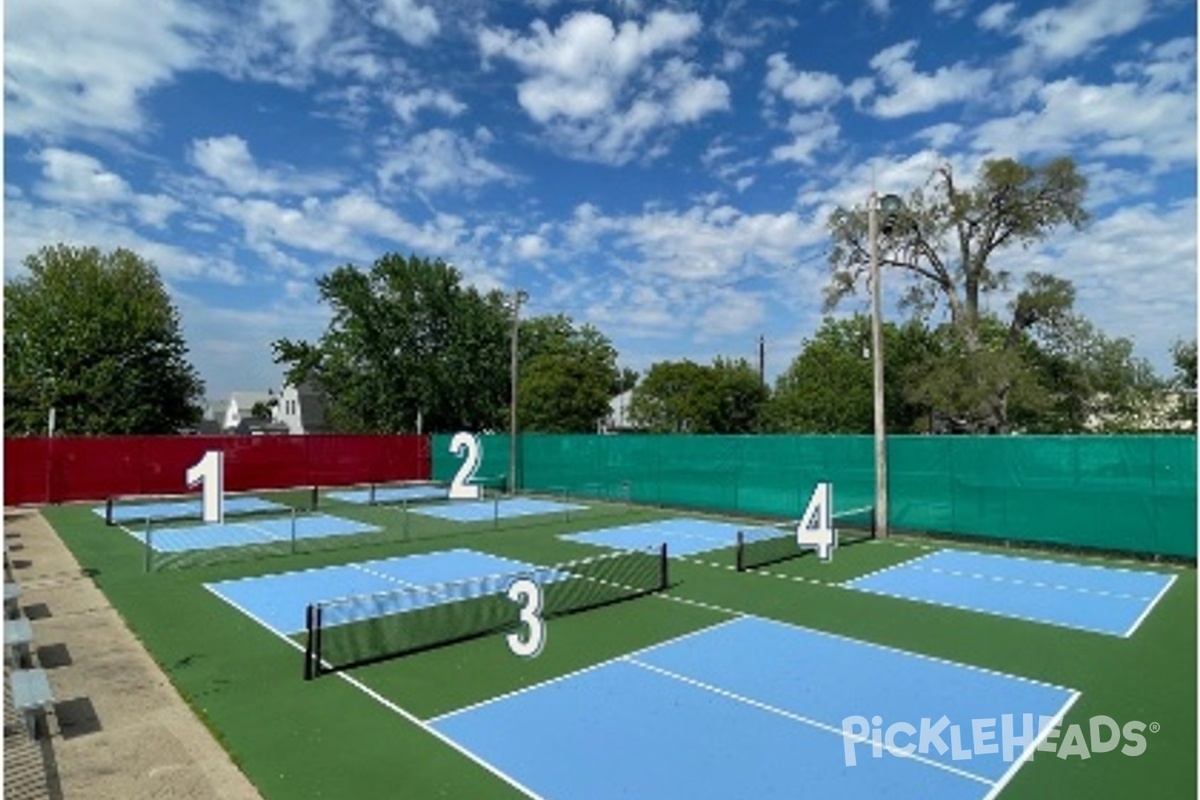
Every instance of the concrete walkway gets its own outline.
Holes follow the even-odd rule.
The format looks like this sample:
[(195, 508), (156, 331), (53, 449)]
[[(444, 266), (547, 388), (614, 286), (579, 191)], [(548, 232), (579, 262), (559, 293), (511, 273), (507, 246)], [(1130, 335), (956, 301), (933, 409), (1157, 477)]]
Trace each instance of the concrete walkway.
[(112, 800), (259, 800), (260, 795), (196, 718), (55, 533), (35, 509), (5, 509), (4, 537), (9, 568), (5, 576), (22, 587), (19, 603), (33, 630), (33, 662), (45, 669), (57, 701), (48, 721), (49, 737), (30, 742), (11, 706), (7, 663), (5, 669), (4, 748), (4, 799), (9, 800)]

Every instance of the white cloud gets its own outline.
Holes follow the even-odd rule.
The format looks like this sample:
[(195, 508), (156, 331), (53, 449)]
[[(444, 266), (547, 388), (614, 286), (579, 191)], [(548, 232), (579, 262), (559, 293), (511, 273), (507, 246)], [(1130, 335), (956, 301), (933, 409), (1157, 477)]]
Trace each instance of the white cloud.
[(772, 151), (772, 158), (778, 161), (790, 161), (802, 164), (814, 164), (816, 154), (821, 150), (837, 142), (840, 128), (833, 116), (827, 112), (821, 111), (812, 113), (799, 113), (791, 115), (787, 127), (793, 138), (791, 144), (775, 147)]
[(933, 74), (924, 74), (916, 71), (912, 56), (918, 44), (914, 39), (884, 49), (871, 59), (870, 64), (877, 72), (880, 83), (892, 90), (890, 94), (877, 96), (871, 110), (875, 115), (886, 118), (895, 118), (929, 111), (951, 102), (960, 102), (979, 96), (991, 81), (991, 71), (986, 69), (973, 69), (960, 62), (947, 67), (941, 67)]
[(384, 187), (391, 187), (401, 178), (423, 190), (438, 191), (476, 187), (495, 182), (510, 182), (515, 178), (506, 170), (488, 160), (481, 152), (481, 146), (487, 144), (490, 135), (484, 130), (478, 131), (473, 139), (465, 137), (454, 131), (440, 128), (427, 131), (405, 140), (384, 157), (377, 171), (378, 178)]
[(441, 215), (421, 225), (409, 221), (371, 196), (360, 192), (353, 192), (327, 200), (309, 197), (294, 205), (281, 205), (271, 200), (222, 197), (214, 200), (213, 209), (241, 228), (247, 245), (256, 252), (274, 254), (281, 245), (329, 257), (370, 261), (378, 256), (380, 245), (399, 245), (414, 252), (436, 254), (452, 252), (463, 234), (461, 219), (447, 215)]
[(42, 164), (43, 180), (36, 185), (36, 191), (43, 199), (66, 205), (105, 205), (127, 201), (132, 195), (132, 191), (124, 179), (104, 168), (99, 160), (81, 153), (55, 148), (46, 148), (37, 155)]
[(674, 55), (651, 68), (663, 54), (680, 48), (700, 31), (700, 16), (663, 11), (651, 14), (643, 27), (630, 20), (615, 28), (606, 16), (589, 12), (573, 13), (554, 31), (539, 19), (526, 37), (505, 29), (484, 29), (477, 39), (485, 64), (499, 57), (514, 63), (527, 75), (517, 88), (518, 103), (535, 122), (547, 128), (558, 147), (579, 158), (622, 164), (642, 154), (647, 138), (670, 127), (694, 122), (729, 105), (729, 88), (721, 79), (701, 76), (696, 66)]
[(1012, 15), (1016, 8), (1016, 4), (1012, 2), (996, 3), (987, 7), (976, 19), (978, 26), (984, 30), (995, 31), (1004, 31), (1010, 27)]
[(891, 12), (890, 4), (890, 0), (867, 0), (867, 5), (870, 10), (877, 15), (886, 17)]
[(94, 136), (97, 132), (142, 133), (149, 124), (142, 102), (147, 92), (171, 82), (178, 72), (192, 68), (203, 62), (200, 37), (214, 29), (211, 19), (193, 4), (169, 0), (147, 4), (133, 0), (97, 0), (81, 3), (70, 0), (12, 0), (5, 4), (5, 134), (20, 136)]
[(932, 8), (934, 13), (945, 14), (954, 18), (960, 17), (965, 13), (967, 8), (970, 4), (971, 0), (934, 0)]
[(1150, 7), (1149, 0), (1075, 0), (1069, 6), (1044, 9), (1016, 24), (1014, 31), (1022, 40), (1023, 44), (1013, 55), (1014, 65), (1019, 72), (1037, 64), (1056, 64), (1085, 54), (1107, 39), (1127, 33), (1140, 25), (1149, 13)]
[(239, 195), (254, 194), (302, 194), (336, 188), (338, 181), (335, 176), (319, 174), (302, 175), (294, 169), (284, 168), (267, 169), (259, 166), (251, 154), (247, 142), (235, 134), (193, 141), (188, 155), (192, 163), (206, 175), (222, 184), (225, 189)]
[(4, 253), (6, 278), (22, 273), (21, 261), (41, 248), (54, 243), (97, 247), (105, 251), (126, 248), (153, 262), (168, 283), (202, 280), (225, 284), (239, 284), (245, 281), (244, 271), (234, 261), (217, 254), (199, 253), (143, 235), (130, 226), (122, 216), (100, 213), (93, 207), (58, 204), (47, 206), (37, 205), (26, 199), (8, 197), (5, 204), (5, 240)]
[(105, 168), (99, 160), (86, 154), (59, 148), (46, 148), (35, 156), (42, 165), (42, 178), (33, 187), (38, 197), (55, 205), (100, 217), (107, 216), (114, 220), (126, 220), (150, 227), (163, 228), (169, 218), (183, 209), (183, 205), (177, 199), (161, 194), (140, 194), (135, 192), (123, 178)]
[(765, 80), (766, 87), (797, 106), (823, 106), (833, 103), (842, 96), (843, 88), (841, 81), (837, 76), (829, 73), (794, 69), (784, 54), (776, 53), (767, 58), (768, 71)]
[(410, 124), (415, 121), (417, 114), (426, 109), (432, 109), (455, 118), (467, 110), (467, 106), (455, 98), (448, 90), (423, 88), (415, 92), (407, 94), (400, 93), (393, 95), (390, 99), (391, 106), (398, 116), (406, 123)]
[(939, 123), (923, 129), (916, 134), (916, 138), (924, 140), (933, 148), (937, 150), (942, 150), (955, 143), (963, 132), (963, 126), (953, 123)]
[(761, 298), (751, 294), (723, 292), (699, 313), (698, 328), (703, 337), (725, 337), (754, 330), (766, 318), (767, 308)]
[(532, 234), (529, 234), (518, 237), (515, 243), (515, 248), (517, 256), (523, 259), (535, 260), (544, 257), (549, 251), (549, 247), (545, 238), (539, 235)]
[(274, 32), (297, 53), (306, 56), (312, 54), (328, 35), (333, 24), (335, 10), (332, 0), (309, 0), (303, 3), (298, 3), (291, 0), (262, 0), (257, 6), (257, 15), (265, 28)]
[(373, 18), (376, 23), (392, 32), (411, 45), (419, 47), (427, 44), (440, 33), (440, 24), (432, 6), (421, 6), (412, 0), (382, 0), (374, 13)]
[(1109, 335), (1133, 338), (1139, 354), (1158, 364), (1169, 363), (1167, 354), (1174, 339), (1195, 337), (1197, 283), (1196, 262), (1196, 202), (1192, 198), (1166, 207), (1147, 204), (1124, 206), (1106, 217), (1095, 219), (1083, 234), (1064, 234), (1033, 253), (1012, 254), (1010, 258), (1021, 261), (1023, 269), (1047, 271), (1073, 281), (1077, 291), (1076, 309), (1095, 322)]
[(1194, 87), (1171, 91), (1157, 90), (1147, 83), (1120, 82), (1108, 85), (1091, 85), (1072, 77), (1042, 85), (1035, 98), (1036, 109), (1027, 109), (1007, 118), (996, 118), (978, 126), (974, 134), (974, 145), (981, 150), (1010, 154), (1048, 154), (1074, 151), (1086, 145), (1094, 156), (1129, 156), (1145, 159), (1158, 169), (1196, 163), (1196, 111)]
[(297, 89), (311, 85), (318, 72), (375, 82), (390, 72), (391, 64), (375, 50), (357, 15), (338, 13), (345, 6), (332, 0), (310, 0), (303, 2), (288, 0), (264, 0), (258, 4), (235, 5), (222, 17), (223, 26), (211, 44), (206, 66), (219, 71), (236, 80), (250, 80), (277, 84)]

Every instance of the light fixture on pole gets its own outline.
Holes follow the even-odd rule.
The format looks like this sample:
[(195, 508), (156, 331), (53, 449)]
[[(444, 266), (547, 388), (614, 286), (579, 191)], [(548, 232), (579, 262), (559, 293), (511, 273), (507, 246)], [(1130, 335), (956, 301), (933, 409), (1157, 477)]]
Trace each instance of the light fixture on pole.
[(871, 328), (872, 338), (871, 353), (873, 373), (873, 395), (876, 535), (883, 539), (889, 535), (886, 430), (884, 394), (884, 356), (883, 347), (879, 250), (880, 216), (883, 216), (883, 231), (889, 234), (893, 231), (899, 215), (903, 210), (903, 201), (898, 196), (891, 194), (879, 198), (873, 190), (868, 200), (868, 226), (871, 296)]

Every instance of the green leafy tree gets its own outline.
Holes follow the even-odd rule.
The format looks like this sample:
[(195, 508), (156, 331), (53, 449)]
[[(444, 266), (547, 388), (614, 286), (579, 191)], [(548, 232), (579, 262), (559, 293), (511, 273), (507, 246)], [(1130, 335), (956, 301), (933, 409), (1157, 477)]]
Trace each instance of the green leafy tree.
[(332, 429), (348, 432), (392, 433), (415, 430), (417, 417), (422, 416), (425, 430), (482, 430), (505, 427), (509, 393), (509, 356), (512, 312), (504, 295), (497, 291), (484, 294), (463, 285), (461, 273), (443, 261), (386, 254), (365, 270), (346, 264), (317, 280), (320, 296), (333, 310), (333, 318), (318, 343), (282, 339), (273, 344), (276, 361), (287, 365), (287, 381), (298, 384), (308, 380), (321, 387), (328, 397), (327, 413)]
[(276, 399), (268, 402), (261, 401), (254, 403), (251, 409), (251, 416), (257, 419), (271, 419), (277, 403)]
[(642, 382), (633, 391), (630, 406), (630, 415), (634, 423), (653, 432), (730, 433), (749, 433), (760, 429), (768, 393), (755, 370), (744, 359), (730, 360), (717, 358), (711, 366), (701, 366), (689, 360), (674, 362), (659, 362), (651, 366)]
[(1175, 410), (1174, 418), (1178, 421), (1184, 423), (1185, 427), (1192, 431), (1196, 430), (1197, 416), (1197, 339), (1189, 340), (1177, 340), (1172, 347), (1172, 359), (1175, 372), (1170, 381), (1170, 387), (1180, 398)]
[(1050, 408), (1051, 400), (1027, 362), (1036, 349), (1027, 335), (1020, 333), (1009, 342), (1010, 328), (994, 315), (981, 315), (977, 329), (980, 347), (972, 348), (964, 342), (960, 328), (952, 324), (942, 325), (929, 332), (931, 344), (924, 359), (914, 362), (905, 373), (903, 391), (909, 402), (927, 409), (929, 420), (924, 429), (934, 432), (978, 432), (978, 420), (971, 415), (992, 402), (995, 376), (1003, 376), (1006, 382), (1005, 405), (1006, 426), (1028, 427), (1033, 421), (1041, 420)]
[(1035, 374), (1049, 401), (1037, 416), (1029, 420), (1021, 427), (1034, 432), (1076, 433), (1089, 431), (1110, 432), (1132, 431), (1155, 426), (1156, 407), (1161, 401), (1166, 386), (1146, 360), (1134, 356), (1132, 341), (1122, 337), (1113, 338), (1106, 335), (1087, 319), (1072, 313), (1039, 336), (1029, 361), (1035, 366)]
[[(870, 355), (871, 332), (869, 316), (858, 315), (844, 320), (827, 317), (812, 338), (805, 340), (801, 351), (777, 381), (769, 406), (769, 428), (781, 432), (828, 433), (871, 433), (874, 425), (873, 373)], [(935, 347), (931, 335), (920, 323), (913, 321), (901, 327), (888, 323), (883, 328), (885, 359), (884, 386), (885, 418), (889, 432), (908, 432), (927, 428), (928, 408), (908, 392), (909, 382), (918, 372), (918, 365), (927, 363)]]
[[(986, 298), (1011, 286), (1014, 276), (993, 266), (993, 257), (1003, 249), (1034, 244), (1062, 226), (1081, 228), (1089, 218), (1082, 205), (1087, 183), (1070, 158), (1060, 158), (1038, 167), (1008, 159), (985, 161), (973, 186), (961, 187), (948, 164), (936, 170), (928, 186), (912, 192), (899, 215), (882, 220), (879, 254), (880, 269), (908, 277), (902, 301), (920, 315), (942, 305), (947, 309), (961, 356), (952, 369), (943, 370), (946, 380), (957, 374), (958, 390), (941, 392), (966, 405), (952, 409), (972, 431), (1003, 431), (1009, 428), (1008, 402), (1020, 376), (1021, 360), (1013, 355), (1022, 345), (1022, 336), (1056, 320), (1070, 309), (1074, 296), (1070, 282), (1047, 274), (1029, 273), (1010, 308), (1006, 335), (997, 341), (983, 335)], [(867, 211), (837, 209), (829, 221), (833, 241), (830, 257), (831, 279), (826, 292), (828, 309), (855, 291), (869, 268), (870, 252)]]
[(617, 368), (617, 353), (608, 339), (597, 329), (587, 324), (578, 329), (564, 314), (530, 319), (521, 323), (519, 338), (520, 362), (519, 426), (522, 430), (548, 432), (595, 432), (598, 423), (608, 414), (610, 398), (621, 392), (628, 375)]
[(166, 434), (194, 424), (200, 419), (203, 382), (189, 361), (178, 313), (154, 265), (125, 248), (105, 253), (96, 248), (59, 245), (43, 248), (23, 261), (27, 273), (5, 282), (5, 311), (4, 372), (5, 433), (15, 435), (45, 432), (49, 408), (56, 408), (56, 431), (71, 434)]

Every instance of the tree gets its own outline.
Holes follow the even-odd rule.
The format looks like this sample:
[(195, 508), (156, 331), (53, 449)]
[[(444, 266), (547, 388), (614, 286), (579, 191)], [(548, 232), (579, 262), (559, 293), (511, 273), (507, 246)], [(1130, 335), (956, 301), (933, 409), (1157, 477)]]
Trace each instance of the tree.
[(504, 295), (497, 290), (481, 295), (474, 287), (463, 288), (461, 273), (443, 261), (386, 254), (365, 271), (350, 265), (341, 266), (316, 281), (323, 301), (332, 305), (333, 318), (318, 343), (282, 339), (273, 344), (276, 362), (287, 364), (287, 381), (298, 385), (309, 379), (321, 387), (328, 397), (327, 415), (334, 430), (383, 433), (413, 431), (419, 415), (427, 430), (482, 430), (506, 427), (509, 387), (509, 354), (512, 312)]
[(678, 362), (660, 362), (652, 365), (643, 381), (633, 391), (629, 414), (635, 423), (653, 432), (730, 433), (749, 433), (760, 429), (768, 393), (755, 370), (744, 359), (732, 360), (717, 358), (711, 366), (701, 366), (689, 360)]
[(1197, 339), (1189, 341), (1178, 340), (1173, 344), (1171, 352), (1175, 373), (1170, 382), (1170, 388), (1181, 396), (1174, 416), (1177, 421), (1183, 422), (1188, 429), (1195, 431), (1197, 422)]
[[(800, 352), (777, 381), (769, 405), (769, 428), (781, 432), (830, 433), (872, 433), (874, 421), (873, 378), (869, 347), (871, 339), (870, 319), (862, 315), (843, 319), (826, 318), (811, 339), (806, 339)], [(883, 326), (884, 349), (886, 353), (884, 378), (885, 414), (888, 430), (894, 432), (912, 432), (926, 425), (928, 407), (912, 397), (908, 388), (919, 373), (918, 366), (927, 363), (935, 345), (929, 332), (919, 322), (913, 321), (901, 327), (888, 323)]]
[(595, 432), (598, 422), (608, 414), (610, 398), (620, 393), (627, 375), (617, 369), (617, 354), (610, 341), (597, 329), (589, 325), (577, 329), (567, 316), (558, 315), (533, 318), (522, 322), (519, 335), (520, 365), (519, 425), (522, 430), (549, 432)]
[(272, 419), (274, 411), (278, 404), (278, 400), (272, 400), (268, 402), (261, 401), (254, 403), (251, 409), (251, 417), (258, 419)]
[(1165, 387), (1146, 360), (1133, 356), (1133, 343), (1124, 337), (1110, 338), (1087, 319), (1070, 313), (1038, 337), (1028, 359), (1034, 366), (1034, 374), (1049, 401), (1036, 417), (1026, 420), (1022, 427), (1033, 432), (1075, 433), (1088, 431), (1117, 432), (1141, 429), (1156, 416), (1155, 407), (1160, 401)]
[[(974, 188), (959, 187), (949, 164), (934, 172), (929, 190), (919, 189), (910, 194), (904, 209), (880, 237), (880, 268), (904, 274), (909, 280), (902, 301), (920, 315), (944, 304), (963, 354), (957, 367), (959, 398), (972, 404), (959, 410), (971, 430), (1007, 431), (1009, 394), (1017, 383), (1020, 360), (1013, 357), (1025, 334), (1053, 321), (1069, 310), (1074, 298), (1070, 281), (1038, 273), (1027, 274), (1023, 288), (1011, 304), (1006, 336), (998, 341), (987, 341), (980, 331), (988, 295), (1009, 287), (1013, 276), (992, 266), (993, 255), (1014, 245), (1029, 246), (1064, 225), (1080, 229), (1089, 218), (1082, 205), (1087, 183), (1070, 158), (1060, 158), (1037, 168), (1006, 159), (983, 162)], [(839, 209), (829, 218), (833, 242), (830, 257), (832, 276), (826, 292), (828, 309), (853, 292), (869, 266), (868, 213)]]
[(170, 434), (199, 421), (203, 384), (195, 368), (186, 360), (187, 351), (178, 313), (154, 265), (124, 248), (105, 254), (96, 248), (60, 245), (43, 248), (22, 262), (29, 273), (5, 282), (5, 336), (5, 432), (11, 436), (46, 431), (48, 410), (56, 410), (56, 431), (73, 434)]

